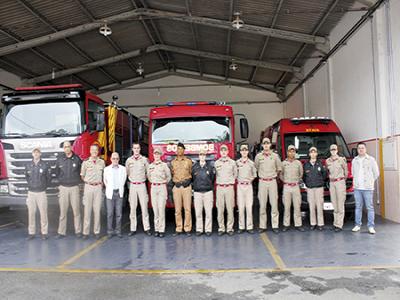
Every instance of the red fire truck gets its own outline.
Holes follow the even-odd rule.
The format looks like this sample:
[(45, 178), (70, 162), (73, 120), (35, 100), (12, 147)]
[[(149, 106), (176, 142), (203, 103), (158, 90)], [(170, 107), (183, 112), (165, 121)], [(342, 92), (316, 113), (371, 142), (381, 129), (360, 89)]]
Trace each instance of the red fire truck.
[[(303, 118), (282, 119), (264, 130), (261, 134), (261, 140), (265, 137), (271, 138), (272, 148), (279, 154), (282, 160), (286, 159), (286, 150), (289, 145), (294, 144), (297, 150), (297, 158), (304, 162), (308, 157), (309, 148), (313, 146), (317, 147), (319, 153), (318, 158), (324, 162), (330, 155), (329, 148), (331, 144), (337, 144), (340, 155), (346, 157), (348, 164), (349, 174), (346, 180), (347, 194), (345, 205), (346, 211), (353, 211), (355, 207), (355, 201), (353, 191), (351, 168), (351, 164), (352, 156), (337, 124), (331, 119), (323, 117), (301, 117)], [(333, 211), (333, 206), (330, 200), (329, 189), (329, 181), (327, 181), (324, 193), (324, 211)], [(302, 210), (307, 212), (308, 208), (307, 196), (304, 184), (301, 186), (302, 198)]]
[[(24, 176), (24, 168), (26, 163), (32, 159), (31, 152), (34, 147), (40, 147), (42, 151), (42, 157), (53, 169), (57, 156), (63, 153), (62, 144), (66, 139), (73, 143), (73, 151), (83, 159), (88, 158), (90, 145), (96, 142), (100, 147), (102, 156), (106, 161), (113, 150), (119, 152), (123, 161), (129, 156), (132, 142), (138, 140), (139, 121), (135, 116), (117, 107), (114, 101), (108, 104), (95, 95), (82, 89), (82, 85), (76, 84), (65, 85), (28, 87), (18, 88), (10, 93), (3, 95), (2, 102), (4, 106), (1, 118), (0, 157), (0, 205), (24, 205), (28, 188)], [(48, 189), (49, 203), (53, 203), (58, 192), (55, 178)], [(145, 152), (147, 148), (147, 139), (141, 141)], [(146, 126), (143, 133), (147, 134)]]
[[(236, 153), (235, 136), (235, 117), (231, 106), (227, 106), (222, 103), (212, 102), (179, 102), (175, 103), (169, 103), (165, 106), (151, 108), (149, 116), (149, 154), (151, 162), (154, 147), (160, 147), (163, 151), (162, 161), (169, 162), (176, 156), (177, 145), (178, 141), (184, 143), (186, 149), (185, 154), (194, 161), (198, 159), (199, 150), (203, 149), (207, 151), (207, 160), (214, 162), (220, 157), (219, 151), (222, 144), (228, 145), (229, 151), (229, 157), (234, 158)], [(236, 115), (240, 117), (240, 135), (242, 139), (247, 139), (248, 135), (248, 122), (244, 115)], [(174, 207), (170, 196), (167, 202), (167, 207)], [(169, 186), (169, 194), (171, 197), (171, 192), (172, 186)]]

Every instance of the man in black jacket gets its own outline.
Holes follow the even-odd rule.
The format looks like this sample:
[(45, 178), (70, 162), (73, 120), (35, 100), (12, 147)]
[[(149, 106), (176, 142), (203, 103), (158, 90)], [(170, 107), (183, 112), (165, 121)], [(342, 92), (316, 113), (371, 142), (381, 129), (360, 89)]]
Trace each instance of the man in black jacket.
[(79, 185), (82, 181), (81, 180), (80, 173), (82, 161), (72, 150), (71, 144), (68, 140), (63, 143), (64, 154), (57, 158), (55, 171), (59, 181), (59, 201), (60, 211), (58, 233), (57, 238), (62, 238), (66, 236), (67, 220), (67, 215), (69, 204), (71, 204), (74, 217), (74, 223), (75, 233), (77, 237), (81, 237), (82, 228), (80, 208), (80, 192)]
[(28, 194), (26, 203), (28, 208), (28, 239), (32, 239), (35, 237), (36, 229), (36, 210), (39, 209), (40, 214), (40, 218), (42, 239), (45, 240), (48, 238), (48, 216), (47, 211), (48, 205), (46, 191), (48, 185), (51, 179), (49, 166), (41, 159), (41, 150), (37, 147), (32, 150), (33, 162), (28, 163), (25, 168), (25, 175), (28, 185)]
[(194, 202), (196, 217), (196, 235), (198, 236), (202, 235), (203, 231), (203, 207), (205, 211), (205, 232), (207, 236), (210, 236), (212, 231), (212, 219), (213, 197), (213, 193), (215, 174), (215, 170), (206, 160), (206, 155), (207, 151), (203, 150), (200, 150), (199, 155), (199, 162), (195, 163), (192, 169), (192, 182), (194, 193)]
[(307, 196), (309, 205), (311, 230), (315, 229), (318, 224), (318, 230), (323, 230), (324, 224), (323, 206), (324, 202), (324, 187), (325, 181), (327, 174), (325, 166), (323, 165), (321, 161), (317, 159), (318, 153), (316, 147), (310, 147), (309, 152), (310, 160), (304, 164), (304, 171), (303, 180), (307, 188)]

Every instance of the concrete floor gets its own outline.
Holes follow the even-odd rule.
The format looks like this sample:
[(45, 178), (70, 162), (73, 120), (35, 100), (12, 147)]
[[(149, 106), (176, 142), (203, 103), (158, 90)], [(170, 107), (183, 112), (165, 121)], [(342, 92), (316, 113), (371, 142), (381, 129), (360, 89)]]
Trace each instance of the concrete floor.
[[(319, 297), (328, 298), (360, 299), (371, 298), (400, 299), (400, 225), (377, 218), (377, 235), (369, 235), (364, 227), (361, 233), (351, 233), (352, 221), (347, 221), (344, 232), (336, 233), (330, 230), (298, 232), (293, 230), (276, 235), (271, 232), (251, 235), (246, 233), (232, 236), (172, 237), (174, 228), (173, 213), (168, 214), (168, 235), (163, 239), (145, 236), (142, 232), (131, 238), (126, 235), (122, 238), (80, 240), (71, 235), (61, 241), (54, 238), (57, 225), (57, 210), (50, 211), (50, 239), (46, 241), (38, 239), (26, 241), (26, 212), (20, 211), (0, 211), (0, 294), (3, 299), (28, 299), (37, 298), (52, 299), (62, 297), (66, 299), (133, 299), (244, 299), (305, 298), (310, 299)], [(72, 221), (70, 217), (68, 230), (72, 232)], [(326, 224), (331, 224), (331, 218), (327, 216)], [(123, 223), (128, 225), (127, 213)]]

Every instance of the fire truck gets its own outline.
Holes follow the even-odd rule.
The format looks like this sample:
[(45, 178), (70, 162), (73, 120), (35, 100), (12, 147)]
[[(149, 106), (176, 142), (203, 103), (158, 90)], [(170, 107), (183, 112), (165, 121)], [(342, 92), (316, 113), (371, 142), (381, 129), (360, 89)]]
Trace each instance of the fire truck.
[[(353, 211), (355, 207), (355, 203), (353, 185), (353, 180), (351, 172), (351, 164), (352, 156), (338, 126), (333, 120), (323, 117), (300, 117), (302, 118), (282, 119), (265, 129), (260, 136), (261, 140), (265, 137), (270, 138), (272, 147), (280, 156), (282, 160), (286, 159), (286, 150), (289, 145), (294, 145), (297, 150), (297, 158), (304, 163), (308, 158), (309, 148), (315, 146), (318, 150), (318, 158), (324, 162), (330, 155), (330, 144), (338, 144), (339, 155), (346, 157), (349, 173), (346, 182), (346, 188), (347, 194), (345, 204), (345, 211)], [(333, 211), (333, 206), (330, 200), (329, 189), (329, 181), (327, 181), (324, 191), (324, 211)], [(304, 184), (301, 184), (302, 203), (301, 207), (303, 211), (308, 211), (307, 193)]]
[[(110, 103), (105, 102), (97, 96), (84, 90), (80, 84), (27, 87), (16, 88), (13, 92), (3, 95), (2, 99), (3, 107), (1, 118), (0, 145), (0, 205), (16, 206), (25, 204), (27, 192), (27, 183), (24, 176), (24, 170), (26, 163), (32, 159), (31, 151), (35, 147), (40, 147), (42, 152), (42, 159), (48, 163), (53, 170), (57, 157), (63, 153), (62, 143), (67, 140), (72, 143), (73, 151), (82, 159), (88, 158), (90, 145), (99, 144), (101, 157), (107, 161), (113, 151), (120, 152), (122, 163), (129, 156), (132, 142), (138, 141), (139, 119), (126, 111), (117, 107), (115, 99)], [(54, 177), (47, 191), (49, 198), (49, 204), (56, 203), (55, 199), (58, 193), (57, 184), (57, 179)], [(148, 129), (145, 123), (141, 130), (143, 137), (140, 141), (145, 152), (147, 149), (147, 139)], [(52, 176), (56, 177), (53, 171)]]
[[(233, 160), (236, 154), (235, 133), (235, 116), (240, 117), (240, 136), (244, 141), (248, 136), (248, 122), (244, 115), (234, 115), (232, 107), (216, 102), (171, 102), (164, 106), (152, 108), (149, 115), (149, 157), (152, 162), (153, 158), (153, 151), (155, 147), (161, 148), (163, 152), (162, 160), (169, 163), (176, 157), (177, 142), (181, 142), (186, 146), (185, 155), (194, 161), (198, 160), (198, 153), (202, 149), (207, 151), (207, 159), (213, 163), (220, 157), (220, 147), (223, 143), (229, 147), (229, 155)], [(171, 195), (172, 185), (168, 184), (169, 198), (167, 202), (167, 207), (172, 208), (173, 204)]]

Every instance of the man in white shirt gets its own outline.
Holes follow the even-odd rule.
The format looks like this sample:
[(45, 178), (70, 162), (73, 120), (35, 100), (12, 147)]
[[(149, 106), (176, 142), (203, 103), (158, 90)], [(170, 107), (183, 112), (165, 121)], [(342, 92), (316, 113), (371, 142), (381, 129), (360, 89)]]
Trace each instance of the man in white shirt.
[(356, 202), (355, 219), (355, 225), (352, 231), (357, 232), (361, 230), (363, 205), (365, 204), (368, 212), (368, 230), (371, 235), (376, 233), (375, 229), (374, 218), (375, 215), (374, 210), (373, 196), (374, 190), (374, 184), (379, 175), (378, 165), (373, 157), (368, 155), (367, 152), (365, 143), (360, 142), (357, 146), (358, 156), (355, 157), (352, 162), (352, 168), (354, 192)]
[(122, 207), (122, 203), (124, 192), (124, 188), (127, 176), (125, 167), (119, 164), (119, 154), (115, 151), (111, 156), (111, 160), (112, 164), (108, 166), (104, 169), (104, 174), (103, 178), (106, 189), (107, 224), (107, 234), (110, 239), (113, 235), (114, 231), (113, 226), (114, 212), (116, 217), (115, 226), (115, 232), (118, 237), (122, 237), (121, 229)]

